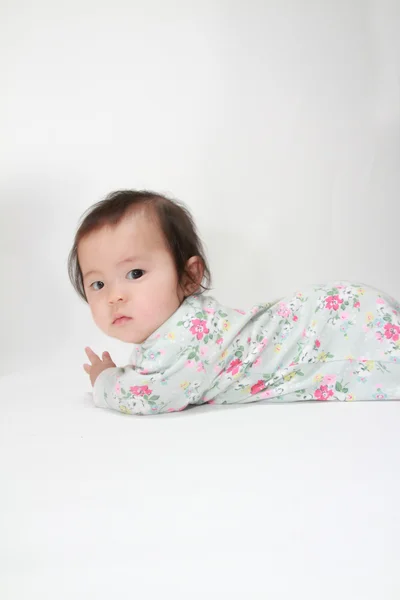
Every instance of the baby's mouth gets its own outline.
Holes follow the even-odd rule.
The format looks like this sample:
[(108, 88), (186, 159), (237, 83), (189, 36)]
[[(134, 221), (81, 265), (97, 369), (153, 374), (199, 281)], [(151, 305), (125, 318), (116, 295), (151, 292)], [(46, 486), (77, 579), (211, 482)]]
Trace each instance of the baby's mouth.
[(112, 324), (118, 326), (124, 325), (125, 324), (131, 320), (133, 318), (122, 315), (120, 316), (116, 316), (113, 321)]

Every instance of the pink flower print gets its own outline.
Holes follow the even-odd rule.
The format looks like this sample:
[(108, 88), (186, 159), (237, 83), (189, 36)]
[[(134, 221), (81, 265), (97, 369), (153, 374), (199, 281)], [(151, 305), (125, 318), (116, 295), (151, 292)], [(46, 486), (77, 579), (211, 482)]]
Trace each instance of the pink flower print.
[(330, 296), (326, 298), (325, 303), (326, 301), (326, 308), (330, 310), (334, 310), (337, 311), (342, 303), (343, 303), (343, 300), (337, 295), (333, 295), (335, 296)]
[(315, 346), (317, 349), (320, 348), (321, 344), (319, 340), (315, 340)]
[(115, 390), (116, 394), (120, 394), (121, 390), (121, 388), (120, 383), (117, 383), (115, 387)]
[(261, 358), (259, 357), (254, 361), (253, 366), (254, 367), (258, 366), (261, 362)]
[(267, 344), (268, 343), (268, 339), (267, 338), (263, 338), (260, 343), (257, 344), (256, 348), (256, 352), (262, 352)]
[(327, 400), (334, 395), (332, 390), (328, 390), (328, 386), (326, 385), (321, 385), (321, 387), (316, 390), (314, 394), (315, 398), (318, 400)]
[(379, 297), (377, 300), (377, 304), (384, 305), (385, 303), (383, 299)]
[(242, 364), (242, 362), (240, 359), (236, 358), (237, 359), (232, 360), (227, 370), (227, 373), (231, 373), (233, 375), (237, 374), (239, 372), (239, 368)]
[(198, 340), (200, 340), (206, 335), (209, 333), (209, 329), (207, 327), (207, 322), (204, 320), (196, 318), (191, 321), (192, 325), (190, 328), (191, 333), (196, 336)]
[(205, 369), (203, 363), (200, 362), (197, 367), (197, 372), (205, 372)]
[(272, 396), (272, 390), (265, 390), (260, 394), (260, 398), (264, 399)]
[(347, 320), (349, 317), (349, 313), (345, 311), (344, 310), (341, 314), (341, 319), (343, 320)]
[(265, 384), (264, 380), (259, 380), (258, 382), (251, 387), (251, 394), (254, 395), (264, 390), (265, 386)]
[(358, 301), (354, 303), (354, 308), (360, 308), (360, 302)]
[(200, 355), (202, 356), (206, 356), (208, 352), (208, 347), (206, 346), (202, 346), (200, 349)]
[(362, 328), (365, 333), (366, 333), (370, 330), (369, 329), (367, 325), (363, 325), (363, 326)]
[(388, 322), (385, 326), (385, 336), (387, 339), (391, 339), (394, 341), (398, 341), (400, 336), (400, 327), (396, 325), (389, 323)]
[(381, 383), (376, 386), (377, 391), (376, 393), (372, 395), (373, 399), (380, 400), (382, 399), (383, 400), (387, 399), (387, 394), (383, 392)]
[(221, 338), (223, 337), (219, 338), (216, 342), (219, 346), (220, 345), (223, 343), (223, 338)]
[(130, 392), (134, 395), (138, 396), (151, 395), (152, 391), (153, 390), (149, 389), (147, 385), (143, 385), (145, 386), (134, 386), (130, 387)]
[(383, 339), (383, 335), (379, 332), (376, 332), (376, 337), (377, 341), (382, 342), (384, 338)]
[(293, 321), (296, 322), (298, 321), (298, 316), (296, 315), (293, 316)]
[(336, 382), (336, 375), (326, 375), (323, 380), (323, 383), (327, 385), (334, 385)]
[(215, 401), (214, 400), (211, 400), (207, 401), (208, 404), (215, 405)]
[(208, 314), (215, 314), (215, 309), (210, 307), (206, 308), (203, 310)]
[(185, 364), (186, 369), (187, 368), (190, 368), (195, 366), (195, 362), (193, 360), (189, 359), (188, 359)]
[(302, 337), (304, 338), (308, 336), (307, 335), (306, 329), (303, 329), (302, 333)]
[(290, 316), (291, 312), (287, 305), (285, 303), (281, 303), (277, 312), (278, 315), (284, 317), (282, 318), (287, 318)]
[(245, 314), (246, 314), (244, 310), (240, 309), (233, 309), (240, 314), (244, 315)]

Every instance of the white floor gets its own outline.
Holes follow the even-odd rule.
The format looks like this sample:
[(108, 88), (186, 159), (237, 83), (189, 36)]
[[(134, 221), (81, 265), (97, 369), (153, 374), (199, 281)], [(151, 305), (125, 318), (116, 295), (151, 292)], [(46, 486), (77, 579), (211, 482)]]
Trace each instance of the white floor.
[[(13, 375), (0, 380), (0, 599), (5, 600), (98, 600), (116, 598), (232, 599), (387, 600), (400, 599), (400, 402), (339, 404), (262, 405), (234, 408), (200, 407), (179, 414), (156, 417), (128, 417), (92, 407), (82, 396), (79, 383), (66, 384), (66, 374), (41, 382), (29, 376)], [(58, 393), (49, 391), (57, 383)]]

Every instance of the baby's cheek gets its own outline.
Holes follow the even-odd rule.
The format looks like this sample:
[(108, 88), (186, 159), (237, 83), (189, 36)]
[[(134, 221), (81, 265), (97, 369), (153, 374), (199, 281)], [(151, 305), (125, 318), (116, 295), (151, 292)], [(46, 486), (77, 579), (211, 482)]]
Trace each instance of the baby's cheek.
[(91, 314), (94, 321), (99, 328), (103, 329), (107, 327), (107, 321), (105, 317), (104, 310), (102, 310), (101, 306), (98, 305), (94, 303), (90, 305)]

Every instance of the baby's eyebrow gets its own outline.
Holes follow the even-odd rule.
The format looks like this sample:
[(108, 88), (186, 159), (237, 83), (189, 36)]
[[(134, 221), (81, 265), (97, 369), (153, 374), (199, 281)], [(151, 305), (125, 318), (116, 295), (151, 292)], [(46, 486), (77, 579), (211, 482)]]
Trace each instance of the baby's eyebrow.
[[(117, 263), (117, 267), (130, 262), (135, 262), (139, 258), (135, 256), (131, 256)], [(95, 270), (91, 270), (83, 274), (83, 279), (86, 279), (89, 275), (100, 274), (101, 274), (101, 271)]]

